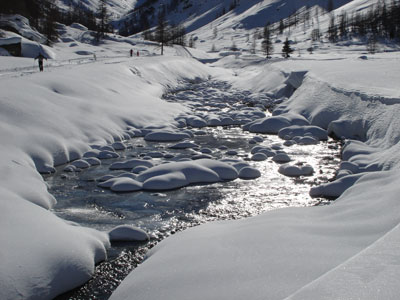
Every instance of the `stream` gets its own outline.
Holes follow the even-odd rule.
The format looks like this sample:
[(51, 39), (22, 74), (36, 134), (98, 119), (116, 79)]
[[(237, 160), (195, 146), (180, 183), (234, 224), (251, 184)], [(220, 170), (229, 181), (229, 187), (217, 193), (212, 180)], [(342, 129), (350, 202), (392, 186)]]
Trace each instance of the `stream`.
[[(55, 174), (44, 176), (50, 191), (56, 198), (58, 202), (54, 209), (54, 213), (63, 219), (103, 231), (122, 224), (134, 225), (148, 232), (151, 238), (147, 243), (113, 243), (108, 252), (108, 260), (97, 265), (95, 276), (83, 286), (60, 296), (55, 299), (107, 299), (119, 284), (143, 259), (147, 251), (163, 239), (179, 231), (208, 222), (219, 220), (229, 220), (254, 216), (275, 209), (288, 207), (322, 205), (330, 203), (323, 199), (313, 199), (308, 195), (310, 187), (329, 181), (333, 178), (340, 161), (340, 144), (332, 139), (313, 145), (299, 145), (285, 146), (279, 136), (255, 134), (243, 131), (239, 125), (195, 128), (186, 127), (194, 133), (190, 141), (199, 145), (199, 149), (170, 149), (174, 142), (150, 142), (141, 137), (136, 137), (124, 142), (130, 147), (118, 152), (120, 158), (103, 159), (101, 165), (91, 167), (80, 172), (63, 172), (63, 166), (59, 167)], [(151, 159), (155, 164), (192, 158), (199, 154), (200, 149), (211, 149), (208, 155), (216, 159), (241, 159), (261, 172), (261, 176), (256, 179), (248, 180), (239, 179), (206, 185), (193, 185), (174, 190), (158, 192), (143, 191), (128, 193), (117, 193), (97, 186), (97, 179), (107, 174), (119, 174), (123, 171), (110, 170), (110, 165), (115, 162), (135, 158), (147, 157), (149, 153), (168, 153), (168, 156), (153, 155)], [(253, 107), (255, 96), (248, 92), (235, 90), (227, 83), (211, 80), (206, 82), (186, 83), (180, 89), (166, 93), (163, 97), (165, 101), (182, 103), (198, 116), (210, 114), (227, 114), (233, 110), (243, 110), (247, 107)], [(252, 161), (250, 151), (256, 145), (268, 146), (278, 150), (283, 150), (291, 157), (292, 161), (311, 165), (314, 169), (312, 176), (287, 177), (278, 172), (279, 165), (270, 159), (262, 161)], [(266, 106), (258, 106), (267, 116)]]

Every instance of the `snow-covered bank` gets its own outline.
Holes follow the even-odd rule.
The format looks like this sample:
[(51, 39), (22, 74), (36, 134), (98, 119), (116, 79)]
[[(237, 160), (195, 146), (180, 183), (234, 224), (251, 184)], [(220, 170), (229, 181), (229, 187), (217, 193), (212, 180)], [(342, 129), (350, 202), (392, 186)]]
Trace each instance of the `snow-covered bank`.
[(55, 200), (47, 191), (45, 183), (37, 170), (44, 172), (52, 171), (55, 166), (80, 157), (93, 144), (103, 145), (123, 139), (128, 129), (150, 125), (171, 125), (178, 114), (187, 109), (182, 106), (161, 101), (160, 97), (164, 90), (178, 85), (179, 81), (185, 79), (208, 79), (209, 73), (206, 67), (192, 59), (151, 57), (132, 60), (124, 59), (102, 61), (87, 65), (65, 67), (34, 74), (20, 78), (0, 78), (0, 138), (2, 142), (0, 149), (0, 191), (0, 256), (2, 263), (0, 274), (0, 299), (50, 299), (87, 281), (93, 272), (95, 263), (105, 258), (109, 243), (107, 234), (70, 224), (60, 219), (47, 209), (51, 208)]
[[(396, 54), (383, 54), (368, 62), (354, 57), (332, 61), (321, 58), (313, 63), (303, 59), (265, 63), (261, 67), (237, 58), (225, 58), (216, 65), (234, 67), (235, 75), (231, 79), (234, 84), (281, 97), (292, 96), (275, 109), (275, 115), (303, 115), (313, 125), (319, 126), (340, 137), (356, 138), (362, 141), (347, 141), (343, 151), (343, 158), (346, 162), (340, 166), (350, 176), (361, 174), (336, 202), (331, 205), (319, 207), (282, 209), (244, 220), (214, 223), (190, 229), (163, 241), (149, 253), (148, 259), (125, 280), (110, 299), (129, 299), (133, 293), (137, 299), (186, 299), (188, 294), (193, 299), (351, 299), (355, 298), (382, 299), (397, 299), (399, 293), (398, 234), (398, 225), (400, 221), (398, 194), (399, 163), (398, 146), (400, 127), (398, 119), (400, 108), (397, 86), (394, 82), (399, 76)], [(302, 80), (291, 82), (289, 74), (301, 71), (307, 72)], [(272, 89), (269, 79), (279, 84)], [(328, 191), (336, 182), (324, 186)], [(384, 70), (380, 67), (382, 63), (388, 67)], [(247, 76), (244, 84), (242, 76)], [(356, 66), (349, 70), (348, 65)], [(348, 279), (345, 283), (341, 276)]]

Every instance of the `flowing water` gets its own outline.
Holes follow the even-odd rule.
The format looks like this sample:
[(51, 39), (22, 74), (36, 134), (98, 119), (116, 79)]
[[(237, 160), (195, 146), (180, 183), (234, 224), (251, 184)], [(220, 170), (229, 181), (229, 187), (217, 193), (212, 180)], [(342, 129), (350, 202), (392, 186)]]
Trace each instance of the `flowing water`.
[[(316, 170), (312, 176), (292, 178), (278, 174), (279, 165), (270, 159), (258, 162), (250, 160), (254, 134), (243, 131), (240, 126), (201, 127), (201, 134), (194, 136), (191, 141), (202, 147), (212, 148), (211, 156), (216, 159), (231, 158), (244, 160), (261, 172), (262, 176), (254, 180), (243, 180), (239, 179), (207, 185), (190, 186), (175, 190), (155, 193), (144, 191), (129, 193), (115, 193), (97, 186), (96, 179), (106, 174), (117, 174), (122, 172), (109, 170), (111, 163), (137, 157), (142, 157), (151, 152), (168, 152), (173, 159), (190, 158), (199, 153), (192, 149), (176, 150), (168, 148), (175, 143), (148, 142), (141, 138), (134, 138), (128, 141), (130, 148), (118, 152), (121, 158), (104, 160), (102, 164), (77, 173), (65, 173), (61, 169), (46, 178), (50, 191), (59, 200), (53, 211), (59, 216), (67, 220), (100, 230), (109, 230), (118, 225), (131, 224), (143, 229), (150, 234), (151, 240), (146, 243), (114, 243), (108, 253), (108, 260), (98, 265), (93, 279), (81, 287), (56, 298), (59, 299), (108, 299), (111, 293), (126, 276), (133, 269), (142, 261), (147, 250), (166, 237), (189, 227), (216, 220), (228, 220), (253, 216), (273, 209), (296, 206), (308, 206), (326, 203), (323, 199), (311, 199), (308, 194), (310, 186), (326, 182), (333, 177), (339, 162), (339, 144), (332, 140), (314, 145), (293, 145), (289, 147), (283, 146), (283, 141), (274, 135), (260, 135), (264, 140), (258, 144), (282, 149), (291, 157), (292, 161), (310, 164)], [(204, 114), (228, 112), (237, 106), (243, 108), (243, 103), (250, 105), (253, 95), (247, 92), (233, 90), (227, 83), (210, 81), (190, 84), (190, 88), (184, 88), (164, 95), (165, 101), (178, 102), (184, 104), (194, 111)], [(156, 163), (162, 163), (169, 160), (163, 157), (151, 159)], [(235, 150), (234, 155), (228, 155), (227, 150)], [(188, 128), (196, 133), (199, 129)], [(209, 105), (218, 102), (223, 105)]]

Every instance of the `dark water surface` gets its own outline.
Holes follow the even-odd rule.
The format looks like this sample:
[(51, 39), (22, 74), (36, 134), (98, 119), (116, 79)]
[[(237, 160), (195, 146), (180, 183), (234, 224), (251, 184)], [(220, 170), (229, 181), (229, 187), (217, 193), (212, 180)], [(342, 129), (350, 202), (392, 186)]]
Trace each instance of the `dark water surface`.
[[(59, 200), (53, 211), (60, 217), (99, 230), (108, 230), (120, 224), (132, 224), (150, 233), (151, 239), (149, 243), (114, 243), (108, 253), (108, 260), (98, 265), (94, 278), (82, 287), (58, 297), (56, 299), (108, 299), (111, 293), (127, 275), (134, 268), (142, 261), (147, 250), (168, 236), (189, 227), (216, 220), (227, 220), (253, 216), (273, 209), (297, 206), (308, 206), (320, 204), (323, 199), (311, 199), (308, 194), (310, 187), (327, 181), (332, 178), (339, 163), (339, 144), (332, 140), (309, 146), (294, 145), (289, 147), (282, 146), (283, 141), (274, 135), (261, 135), (264, 141), (257, 144), (267, 146), (278, 145), (291, 157), (293, 162), (309, 163), (316, 170), (312, 176), (292, 178), (278, 174), (279, 165), (271, 160), (256, 162), (250, 160), (250, 150), (255, 145), (248, 142), (256, 135), (244, 131), (238, 126), (203, 128), (205, 135), (196, 135), (190, 140), (203, 147), (207, 147), (213, 150), (212, 156), (218, 159), (225, 158), (239, 158), (246, 161), (261, 172), (262, 176), (254, 180), (243, 180), (239, 179), (207, 185), (190, 186), (176, 190), (156, 193), (144, 191), (129, 193), (115, 193), (97, 186), (96, 179), (106, 174), (118, 174), (122, 171), (110, 171), (109, 166), (114, 162), (142, 156), (152, 151), (163, 151), (175, 155), (174, 159), (185, 157), (189, 158), (198, 153), (193, 150), (175, 150), (167, 148), (175, 143), (146, 142), (143, 138), (136, 138), (126, 141), (132, 146), (124, 151), (118, 151), (121, 157), (117, 159), (102, 160), (102, 165), (93, 167), (78, 173), (65, 173), (61, 170), (46, 178), (51, 193)], [(237, 103), (243, 103), (243, 99), (251, 97), (250, 93), (234, 91), (229, 85), (219, 82), (192, 84), (190, 90), (185, 89), (164, 95), (166, 100), (183, 103), (192, 109), (207, 113), (211, 110), (202, 104), (211, 96), (228, 105), (215, 107), (214, 111), (228, 111)], [(239, 154), (232, 156), (226, 155), (226, 150), (235, 150)], [(154, 158), (153, 162), (160, 163), (169, 160), (164, 158)]]

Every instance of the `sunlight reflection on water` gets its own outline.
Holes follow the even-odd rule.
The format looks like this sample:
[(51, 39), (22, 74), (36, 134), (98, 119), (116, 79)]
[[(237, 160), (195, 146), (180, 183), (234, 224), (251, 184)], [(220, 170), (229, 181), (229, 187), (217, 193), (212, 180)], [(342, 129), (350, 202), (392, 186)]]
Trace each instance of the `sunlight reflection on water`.
[[(152, 240), (147, 244), (115, 244), (109, 252), (109, 260), (97, 267), (95, 278), (79, 289), (64, 295), (57, 299), (78, 299), (87, 298), (106, 299), (121, 281), (142, 259), (147, 250), (164, 238), (186, 228), (210, 221), (234, 219), (252, 216), (274, 209), (297, 206), (309, 206), (318, 204), (322, 199), (312, 199), (308, 194), (310, 187), (332, 178), (339, 163), (339, 145), (334, 141), (322, 142), (316, 145), (308, 146), (294, 145), (289, 147), (283, 146), (283, 142), (279, 137), (271, 135), (262, 135), (264, 142), (257, 144), (266, 146), (279, 145), (292, 159), (292, 163), (306, 163), (312, 166), (315, 172), (312, 176), (294, 178), (283, 176), (278, 172), (279, 164), (269, 159), (261, 162), (251, 161), (250, 149), (254, 146), (248, 142), (256, 135), (245, 132), (239, 127), (230, 127), (213, 127), (203, 128), (207, 134), (195, 136), (192, 141), (200, 146), (212, 149), (212, 156), (217, 159), (228, 158), (240, 158), (259, 170), (262, 176), (254, 180), (243, 180), (239, 179), (207, 185), (190, 186), (176, 190), (156, 193), (142, 191), (133, 193), (116, 193), (97, 187), (95, 179), (107, 174), (118, 174), (122, 171), (112, 171), (108, 169), (112, 162), (140, 156), (151, 151), (163, 151), (173, 154), (176, 158), (191, 157), (197, 152), (190, 150), (179, 150), (167, 149), (172, 143), (145, 142), (142, 137), (131, 140), (133, 147), (120, 152), (121, 159), (102, 160), (102, 165), (90, 168), (79, 173), (60, 176), (61, 171), (46, 177), (51, 193), (57, 198), (58, 202), (54, 209), (55, 213), (64, 219), (76, 222), (82, 225), (102, 230), (108, 230), (120, 224), (131, 224), (142, 228), (151, 234)], [(233, 156), (227, 155), (226, 150), (235, 150), (238, 154)], [(165, 159), (153, 159), (156, 163), (160, 163)], [(222, 145), (228, 149), (219, 150)]]

